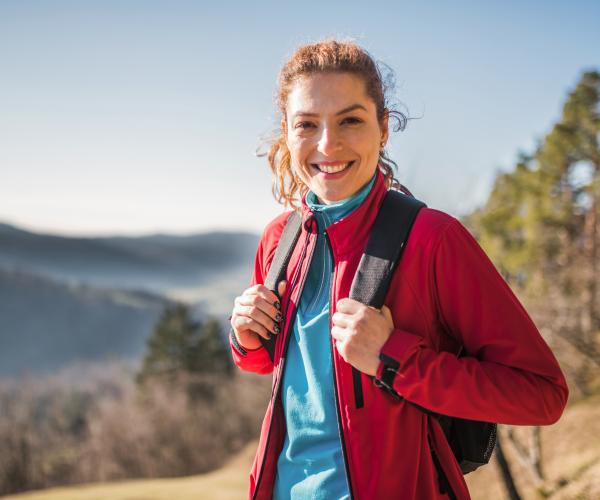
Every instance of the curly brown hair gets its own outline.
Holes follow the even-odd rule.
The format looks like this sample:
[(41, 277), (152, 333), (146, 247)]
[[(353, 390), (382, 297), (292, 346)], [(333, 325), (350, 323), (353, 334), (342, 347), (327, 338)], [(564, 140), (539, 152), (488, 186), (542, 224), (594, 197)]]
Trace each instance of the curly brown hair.
[[(302, 46), (296, 50), (282, 68), (279, 75), (276, 99), (276, 105), (283, 121), (285, 120), (287, 100), (294, 84), (299, 78), (317, 73), (328, 72), (347, 72), (362, 78), (365, 83), (368, 96), (372, 99), (376, 106), (377, 119), (383, 128), (385, 115), (397, 121), (394, 131), (404, 130), (408, 116), (392, 107), (389, 96), (394, 86), (393, 70), (382, 63), (377, 63), (367, 51), (352, 41), (327, 40)], [(297, 202), (309, 189), (292, 170), (290, 153), (286, 144), (284, 128), (280, 126), (270, 141), (267, 157), (274, 177), (272, 191), (276, 200), (286, 207), (298, 208)], [(378, 166), (384, 175), (388, 189), (397, 189), (408, 192), (393, 175), (397, 166), (382, 147), (379, 154)], [(387, 75), (384, 79), (382, 68)]]

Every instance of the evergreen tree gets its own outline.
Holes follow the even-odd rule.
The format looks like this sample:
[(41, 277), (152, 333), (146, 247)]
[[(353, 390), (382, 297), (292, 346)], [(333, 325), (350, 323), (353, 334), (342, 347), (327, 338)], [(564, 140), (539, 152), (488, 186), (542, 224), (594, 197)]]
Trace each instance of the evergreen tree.
[(561, 118), (538, 146), (532, 155), (521, 155), (514, 171), (498, 175), (488, 202), (482, 209), (472, 214), (466, 221), (478, 236), (482, 245), (531, 309), (535, 311), (542, 325), (568, 342), (585, 358), (600, 367), (600, 299), (598, 292), (598, 261), (600, 194), (600, 73), (595, 70), (584, 73), (566, 100)]
[[(575, 356), (560, 356), (570, 380), (584, 394), (599, 384), (597, 370), (600, 365), (600, 302), (597, 291), (599, 278), (598, 263), (600, 192), (600, 73), (596, 71), (585, 72), (566, 100), (561, 118), (538, 146), (532, 155), (521, 154), (514, 171), (498, 174), (486, 205), (465, 220), (502, 273), (524, 302), (543, 331), (556, 335), (574, 348)], [(523, 463), (528, 463), (530, 471), (538, 484), (543, 481), (539, 432), (537, 427), (528, 450), (520, 444), (509, 429), (506, 442), (512, 445)], [(504, 478), (508, 469), (505, 463)]]
[(178, 374), (226, 374), (232, 372), (232, 365), (229, 352), (225, 343), (221, 328), (216, 320), (212, 319), (205, 321), (204, 323), (193, 321), (188, 308), (182, 304), (174, 304), (166, 307), (147, 343), (147, 348), (140, 373), (137, 378), (139, 383), (150, 377), (158, 377), (173, 381)]

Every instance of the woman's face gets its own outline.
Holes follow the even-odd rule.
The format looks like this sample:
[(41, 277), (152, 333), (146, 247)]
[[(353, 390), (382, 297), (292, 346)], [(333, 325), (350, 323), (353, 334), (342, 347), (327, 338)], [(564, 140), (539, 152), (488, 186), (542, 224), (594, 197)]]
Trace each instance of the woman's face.
[(327, 204), (344, 199), (355, 193), (371, 179), (377, 167), (381, 145), (388, 140), (387, 114), (382, 127), (377, 121), (375, 102), (367, 95), (364, 80), (350, 73), (322, 73), (300, 78), (293, 86), (288, 96), (284, 129), (293, 167), (300, 179), (315, 193), (322, 203)]

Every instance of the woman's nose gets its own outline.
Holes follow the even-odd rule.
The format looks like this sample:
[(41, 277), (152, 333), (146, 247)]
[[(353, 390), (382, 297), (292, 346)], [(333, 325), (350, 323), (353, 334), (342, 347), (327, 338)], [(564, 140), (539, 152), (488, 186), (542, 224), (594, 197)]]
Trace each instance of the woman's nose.
[(322, 153), (327, 155), (339, 149), (340, 145), (340, 141), (339, 137), (335, 131), (328, 127), (324, 127), (319, 138), (318, 145), (318, 151)]

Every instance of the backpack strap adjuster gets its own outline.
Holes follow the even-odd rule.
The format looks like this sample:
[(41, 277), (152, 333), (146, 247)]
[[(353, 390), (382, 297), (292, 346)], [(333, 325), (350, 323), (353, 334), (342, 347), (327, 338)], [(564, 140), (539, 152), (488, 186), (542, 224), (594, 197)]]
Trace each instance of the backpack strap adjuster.
[(380, 378), (373, 377), (373, 384), (391, 394), (395, 399), (400, 400), (404, 399), (393, 389), (393, 382), (398, 372), (399, 363), (395, 360), (381, 353), (379, 357), (383, 364)]

